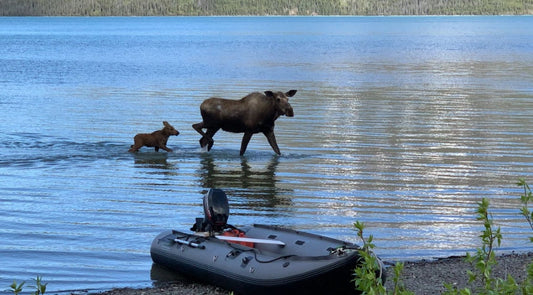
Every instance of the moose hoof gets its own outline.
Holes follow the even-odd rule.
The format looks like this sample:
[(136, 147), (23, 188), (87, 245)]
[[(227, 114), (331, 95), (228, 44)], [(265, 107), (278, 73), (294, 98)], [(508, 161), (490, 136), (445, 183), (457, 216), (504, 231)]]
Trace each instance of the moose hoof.
[(205, 148), (207, 145), (208, 151), (213, 147), (214, 141), (215, 140), (209, 139), (206, 137), (202, 137), (199, 141), (201, 148)]
[(208, 143), (207, 139), (204, 137), (202, 137), (199, 141), (201, 147), (204, 148)]

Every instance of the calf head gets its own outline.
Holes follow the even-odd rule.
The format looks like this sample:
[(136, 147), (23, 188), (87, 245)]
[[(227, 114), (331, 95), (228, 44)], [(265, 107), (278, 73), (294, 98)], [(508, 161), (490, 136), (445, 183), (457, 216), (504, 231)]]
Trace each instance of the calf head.
[(164, 128), (162, 129), (163, 133), (170, 136), (171, 135), (179, 135), (179, 131), (177, 130), (171, 125), (166, 121), (163, 121)]
[(292, 97), (296, 94), (297, 90), (291, 90), (285, 93), (281, 92), (277, 92), (267, 91), (264, 92), (267, 97), (271, 97), (274, 99), (275, 103), (275, 107), (279, 114), (281, 115), (285, 115), (289, 117), (293, 117), (294, 115), (293, 109), (289, 102), (289, 101), (288, 97)]

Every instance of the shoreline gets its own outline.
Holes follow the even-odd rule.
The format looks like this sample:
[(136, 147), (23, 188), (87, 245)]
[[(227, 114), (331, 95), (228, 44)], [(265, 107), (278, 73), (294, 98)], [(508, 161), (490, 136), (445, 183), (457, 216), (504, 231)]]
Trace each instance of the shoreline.
[[(465, 261), (464, 256), (452, 256), (454, 257), (441, 258), (434, 260), (404, 261), (404, 268), (401, 275), (401, 281), (407, 289), (415, 294), (440, 294), (446, 290), (443, 283), (448, 283), (459, 289), (469, 287), (471, 290), (477, 287), (468, 284), (468, 279), (467, 270), (475, 270), (469, 263)], [(93, 294), (108, 295), (154, 295), (158, 294), (169, 295), (186, 295), (190, 294), (221, 295), (230, 294), (231, 290), (226, 290), (215, 286), (191, 281), (180, 281), (178, 282), (157, 283), (152, 287), (139, 289), (129, 288), (118, 288), (107, 291), (95, 293)], [(494, 268), (492, 277), (505, 278), (510, 275), (519, 283), (525, 280), (527, 276), (527, 265), (533, 262), (533, 252), (519, 253), (512, 252), (507, 254), (501, 254), (497, 256), (497, 264)], [(392, 262), (384, 262), (388, 266), (386, 272), (388, 280), (385, 285), (388, 290), (393, 290), (393, 270), (391, 266)]]

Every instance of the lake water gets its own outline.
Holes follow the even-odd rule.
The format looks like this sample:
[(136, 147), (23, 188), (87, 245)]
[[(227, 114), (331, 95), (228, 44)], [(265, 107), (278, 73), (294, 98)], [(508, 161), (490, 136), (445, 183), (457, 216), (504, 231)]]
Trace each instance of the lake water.
[[(366, 234), (373, 234), (378, 254), (386, 261), (406, 260), (461, 255), (478, 247), (482, 225), (475, 219), (478, 201), (490, 198), (492, 216), (504, 235), (501, 251), (533, 251), (528, 239), (533, 233), (519, 213), (521, 188), (514, 185), (520, 177), (533, 182), (533, 17), (137, 17), (115, 18), (26, 17), (0, 19), (0, 293), (12, 283), (42, 276), (50, 292), (148, 286), (161, 277), (152, 265), (149, 250), (152, 239), (164, 229), (188, 229), (202, 213), (202, 196), (211, 186), (227, 191), (231, 208), (230, 224), (239, 225), (261, 223), (281, 225), (359, 243), (352, 225), (358, 220), (367, 224)], [(199, 104), (210, 96), (238, 99), (253, 91), (298, 89), (291, 101), (296, 117), (279, 117), (275, 131), (282, 155), (276, 156), (261, 133), (253, 137), (244, 157), (239, 156), (241, 134), (217, 133), (211, 153), (200, 150), (199, 136), (190, 126), (200, 121)], [(182, 133), (169, 139), (173, 154), (144, 148), (136, 155), (127, 152), (135, 133), (159, 130), (166, 119)]]

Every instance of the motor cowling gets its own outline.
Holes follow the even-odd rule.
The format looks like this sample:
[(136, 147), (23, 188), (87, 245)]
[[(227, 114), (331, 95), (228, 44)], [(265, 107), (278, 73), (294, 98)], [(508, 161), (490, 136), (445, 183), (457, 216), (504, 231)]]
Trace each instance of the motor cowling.
[(216, 232), (223, 231), (226, 227), (230, 212), (229, 209), (229, 205), (227, 197), (224, 191), (219, 189), (210, 189), (204, 197), (203, 199), (204, 217), (204, 223), (206, 223), (206, 231), (212, 231)]

